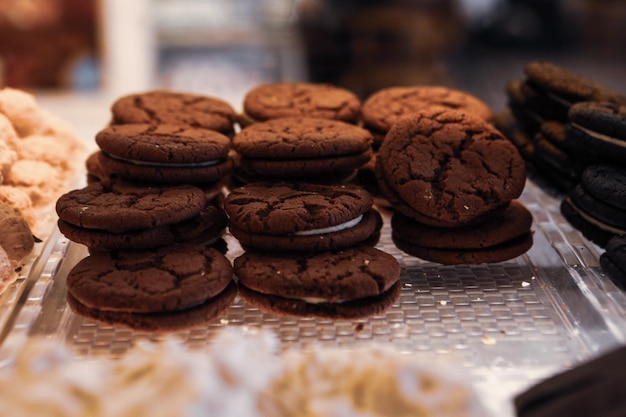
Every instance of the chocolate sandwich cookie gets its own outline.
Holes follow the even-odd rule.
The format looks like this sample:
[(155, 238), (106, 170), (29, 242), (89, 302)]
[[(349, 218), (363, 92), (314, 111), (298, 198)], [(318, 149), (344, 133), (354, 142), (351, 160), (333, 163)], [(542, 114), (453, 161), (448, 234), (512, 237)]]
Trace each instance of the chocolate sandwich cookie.
[(199, 245), (172, 245), (148, 251), (100, 252), (89, 255), (73, 267), (67, 277), (67, 293), (79, 303), (87, 308), (105, 311), (132, 313), (152, 313), (175, 312), (199, 306), (224, 291), (232, 281), (233, 272), (231, 264), (225, 256), (214, 249)]
[(579, 364), (573, 368), (550, 377), (538, 383), (515, 397), (513, 401), (517, 417), (546, 417), (559, 416), (582, 417), (586, 416), (609, 417), (614, 417), (626, 415), (626, 398), (624, 394), (624, 378), (623, 367), (626, 362), (626, 347), (619, 347), (595, 358)]
[(204, 129), (183, 127), (172, 125), (127, 124), (123, 125), (111, 125), (97, 133), (95, 140), (101, 151), (98, 155), (98, 162), (103, 170), (123, 178), (139, 181), (148, 181), (158, 183), (207, 183), (216, 182), (231, 172), (232, 162), (229, 157), (230, 139), (220, 133)]
[(337, 120), (349, 123), (356, 123), (360, 117), (361, 101), (355, 94), (348, 90), (330, 84), (294, 83), (284, 82), (286, 83), (268, 83), (259, 85), (248, 92), (244, 97), (243, 106), (245, 124), (279, 118), (292, 117), (307, 117)]
[(606, 246), (606, 252), (600, 256), (600, 263), (603, 270), (611, 279), (614, 283), (622, 289), (626, 291), (626, 236), (613, 236), (608, 242)]
[(187, 330), (197, 326), (205, 326), (219, 318), (232, 304), (237, 294), (237, 286), (233, 281), (221, 292), (200, 305), (179, 311), (156, 313), (131, 313), (116, 311), (102, 310), (85, 306), (76, 300), (71, 294), (67, 294), (67, 301), (69, 306), (74, 313), (82, 317), (109, 325), (124, 326), (137, 331), (156, 332), (171, 332)]
[(389, 200), (400, 200), (417, 215), (406, 214), (424, 223), (435, 226), (450, 227), (471, 223), (501, 208), (520, 195), (524, 187), (526, 178), (525, 163), (514, 145), (489, 123), (478, 117), (466, 112), (437, 108), (431, 108), (401, 119), (389, 131), (379, 151), (377, 162), (380, 166), (381, 192), (390, 191)]
[(227, 225), (227, 216), (221, 207), (209, 204), (201, 213), (188, 219), (175, 223), (143, 229), (107, 230), (107, 225), (103, 223), (102, 228), (87, 228), (76, 226), (62, 220), (57, 221), (60, 232), (70, 240), (85, 245), (93, 251), (106, 250), (134, 250), (149, 249), (167, 245), (177, 242), (196, 242), (208, 245), (220, 238)]
[(595, 164), (590, 166), (583, 172), (581, 180), (584, 187), (594, 198), (601, 200), (614, 207), (622, 210), (626, 210), (626, 167), (621, 167), (605, 164)]
[(109, 181), (115, 178), (115, 175), (108, 172), (101, 167), (99, 160), (99, 153), (102, 152), (98, 150), (92, 153), (86, 158), (85, 163), (85, 167), (87, 175), (87, 183), (89, 184), (95, 182), (105, 181)]
[(163, 124), (206, 129), (217, 131), (229, 136), (234, 133), (234, 125), (238, 115), (227, 102), (217, 98), (190, 93), (164, 90), (154, 90), (123, 96), (116, 100), (111, 107), (112, 117), (111, 124), (147, 124), (158, 125)]
[(348, 318), (379, 313), (394, 302), (399, 294), (400, 265), (393, 256), (369, 246), (360, 246), (339, 251), (327, 252), (311, 255), (271, 255), (246, 252), (234, 260), (234, 269), (242, 296), (252, 304), (277, 312), (287, 313), (300, 316), (310, 315), (337, 318)]
[(224, 208), (229, 217), (229, 228), (232, 235), (237, 238), (243, 247), (264, 250), (314, 252), (340, 249), (353, 246), (366, 240), (379, 231), (382, 225), (380, 214), (372, 208), (372, 199), (369, 193), (362, 188), (352, 184), (338, 185), (324, 185), (301, 183), (253, 183), (234, 189), (226, 198)]
[(469, 93), (442, 86), (413, 86), (409, 87), (391, 87), (380, 90), (373, 94), (363, 103), (362, 112), (362, 119), (365, 127), (373, 131), (378, 143), (382, 142), (385, 134), (399, 119), (409, 114), (434, 106), (440, 106), (469, 112), (487, 121), (491, 121), (493, 117), (492, 111), (486, 103)]
[(0, 246), (5, 252), (13, 267), (14, 267), (33, 250), (35, 243), (35, 239), (27, 222), (19, 212), (12, 207), (4, 203), (0, 203)]
[(500, 215), (493, 216), (477, 225), (454, 228), (437, 228), (419, 223), (410, 218), (397, 213), (393, 215), (391, 224), (392, 230), (392, 238), (397, 247), (409, 254), (425, 260), (446, 264), (474, 264), (500, 262), (516, 257), (526, 252), (532, 245), (533, 240), (531, 231), (532, 215), (521, 203), (514, 201)]
[(514, 80), (507, 83), (506, 87), (507, 105), (520, 127), (526, 134), (533, 135), (539, 130), (541, 124), (546, 121), (545, 117), (536, 111), (536, 107), (532, 101), (533, 97), (527, 97), (522, 88), (525, 80)]
[(608, 102), (590, 102), (574, 104), (569, 110), (569, 123), (567, 129), (567, 136), (580, 151), (594, 155), (600, 159), (622, 165), (626, 157), (626, 102), (619, 104)]
[(370, 160), (372, 136), (368, 131), (359, 127), (338, 121), (310, 118), (282, 118), (254, 124), (244, 129), (233, 138), (233, 146), (240, 156), (240, 165), (245, 177), (284, 180), (297, 180), (302, 179), (311, 182), (318, 178), (333, 179), (337, 182), (355, 172), (355, 170)]
[(151, 228), (176, 223), (199, 215), (206, 206), (206, 198), (204, 192), (197, 187), (185, 185), (177, 186), (152, 186), (118, 181), (93, 183), (81, 189), (73, 190), (61, 196), (56, 202), (56, 210), (60, 219), (75, 226), (85, 228), (115, 230), (115, 231)]

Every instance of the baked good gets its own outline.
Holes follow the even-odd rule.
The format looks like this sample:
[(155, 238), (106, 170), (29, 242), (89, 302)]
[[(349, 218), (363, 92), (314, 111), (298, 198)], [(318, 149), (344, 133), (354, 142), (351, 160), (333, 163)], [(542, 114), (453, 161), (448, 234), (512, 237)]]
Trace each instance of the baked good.
[(234, 126), (237, 119), (237, 115), (233, 108), (226, 102), (218, 98), (185, 92), (165, 90), (153, 90), (128, 95), (118, 98), (111, 106), (112, 119), (110, 124), (148, 124), (157, 125), (164, 124), (213, 130), (229, 136), (234, 133)]
[(469, 113), (437, 107), (433, 107), (413, 114), (397, 122), (388, 133), (379, 151), (377, 160), (380, 190), (395, 208), (398, 200), (406, 209), (401, 213), (427, 224), (443, 227), (453, 227), (471, 223), (501, 208), (520, 195), (525, 185), (526, 173), (524, 161), (513, 144), (491, 125), (482, 119)]
[(522, 204), (513, 200), (510, 205), (501, 213), (490, 217), (479, 224), (452, 228), (439, 228), (422, 224), (410, 218), (398, 213), (394, 214), (391, 220), (392, 236), (393, 241), (398, 248), (407, 253), (425, 260), (449, 265), (458, 264), (475, 264), (501, 262), (522, 255), (532, 246), (533, 241), (531, 229), (532, 221), (532, 215)]
[(5, 250), (0, 245), (0, 294), (2, 294), (12, 283), (16, 281), (17, 277), (17, 273), (15, 271), (15, 267), (12, 262), (9, 258)]
[(21, 216), (19, 212), (4, 203), (0, 203), (0, 244), (14, 268), (33, 250), (35, 242), (32, 231), (25, 219)]
[(210, 183), (218, 181), (231, 172), (232, 162), (229, 157), (230, 139), (219, 133), (205, 129), (180, 127), (173, 125), (126, 124), (124, 125), (110, 125), (96, 134), (96, 142), (102, 151), (98, 155), (98, 162), (103, 171), (126, 179), (170, 184), (183, 183)]
[(171, 245), (166, 247), (143, 251), (103, 252), (94, 253), (77, 263), (69, 272), (67, 278), (67, 286), (68, 294), (84, 307), (105, 311), (132, 313), (152, 313), (175, 312), (201, 305), (224, 291), (232, 281), (232, 266), (226, 257), (214, 249), (199, 245)]
[(567, 136), (580, 151), (592, 155), (601, 160), (621, 165), (626, 158), (626, 101), (621, 103), (603, 102), (584, 102), (573, 105), (569, 110), (569, 122), (567, 128)]
[(613, 236), (607, 243), (605, 252), (600, 257), (600, 263), (603, 270), (616, 285), (625, 290), (626, 290), (626, 235), (620, 236)]
[(626, 404), (623, 393), (623, 365), (626, 361), (626, 347), (618, 347), (595, 358), (586, 361), (570, 369), (552, 376), (534, 385), (516, 396), (513, 401), (517, 417), (535, 417), (566, 416), (579, 417), (591, 415), (601, 417), (618, 416), (623, 415), (626, 410)]
[(377, 145), (381, 144), (385, 135), (394, 124), (401, 118), (409, 114), (434, 106), (441, 106), (452, 109), (467, 111), (487, 121), (491, 121), (493, 117), (492, 111), (487, 104), (470, 93), (442, 86), (410, 86), (406, 87), (390, 87), (382, 89), (369, 96), (362, 105), (362, 119), (364, 127), (372, 131)]
[(342, 249), (353, 246), (366, 240), (379, 231), (382, 224), (379, 213), (372, 208), (372, 199), (369, 193), (357, 185), (325, 185), (302, 183), (252, 183), (232, 190), (225, 201), (224, 208), (229, 217), (229, 228), (232, 235), (237, 238), (244, 248), (255, 248), (260, 250), (314, 252)]
[(303, 179), (308, 182), (325, 181), (338, 182), (351, 175), (371, 158), (371, 135), (367, 130), (339, 121), (310, 118), (281, 118), (253, 124), (245, 128), (233, 138), (233, 146), (240, 156), (240, 164), (239, 178), (257, 180), (261, 178), (265, 180), (273, 179), (286, 181)]
[(134, 313), (104, 310), (87, 307), (76, 300), (71, 294), (67, 294), (67, 301), (69, 306), (75, 314), (83, 317), (110, 325), (122, 325), (137, 331), (160, 332), (169, 332), (186, 330), (201, 325), (207, 325), (224, 313), (233, 302), (237, 294), (237, 285), (232, 281), (225, 290), (199, 305), (179, 311), (156, 313)]
[(584, 187), (594, 198), (606, 201), (609, 205), (622, 210), (626, 210), (626, 167), (604, 164), (596, 164), (589, 167), (583, 172), (581, 180)]
[(309, 254), (296, 255), (247, 252), (235, 259), (234, 268), (242, 296), (252, 304), (276, 313), (284, 313), (301, 316), (317, 316), (337, 318), (351, 318), (380, 313), (397, 299), (400, 289), (399, 281), (400, 267), (395, 257), (370, 246), (361, 246), (338, 251), (326, 252), (313, 255)]
[(337, 120), (349, 123), (356, 123), (360, 117), (361, 103), (360, 99), (352, 92), (343, 88), (329, 84), (321, 84), (298, 82), (262, 83), (246, 93), (243, 102), (243, 106), (245, 125), (260, 121), (264, 121), (277, 118), (292, 117), (310, 117)]

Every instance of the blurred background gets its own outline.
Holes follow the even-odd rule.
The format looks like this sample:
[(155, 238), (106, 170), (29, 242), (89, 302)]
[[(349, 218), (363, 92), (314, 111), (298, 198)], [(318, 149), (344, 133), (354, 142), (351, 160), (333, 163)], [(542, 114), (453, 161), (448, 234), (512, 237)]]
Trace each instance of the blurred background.
[(225, 98), (239, 109), (245, 91), (262, 82), (297, 81), (329, 82), (351, 89), (363, 98), (379, 88), (394, 85), (433, 84), (447, 85), (474, 93), (497, 110), (505, 105), (504, 87), (507, 81), (521, 77), (524, 63), (532, 59), (547, 59), (626, 93), (626, 2), (622, 0), (131, 0), (0, 0), (0, 85), (21, 88), (48, 96), (100, 97), (103, 103), (123, 94), (154, 88), (167, 88), (192, 91)]

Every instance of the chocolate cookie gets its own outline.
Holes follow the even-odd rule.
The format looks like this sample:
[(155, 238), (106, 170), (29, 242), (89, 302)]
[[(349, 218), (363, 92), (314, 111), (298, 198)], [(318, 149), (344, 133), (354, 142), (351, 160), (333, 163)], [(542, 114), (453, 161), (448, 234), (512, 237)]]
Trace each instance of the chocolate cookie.
[(213, 130), (229, 135), (233, 134), (237, 114), (229, 104), (220, 99), (191, 93), (163, 90), (153, 90), (129, 95), (121, 97), (114, 102), (111, 108), (112, 116), (111, 124), (151, 124), (155, 125), (166, 124)]
[(14, 267), (33, 250), (35, 242), (32, 232), (28, 224), (18, 211), (6, 204), (0, 202), (0, 246), (5, 251), (8, 258)]
[(482, 119), (465, 112), (435, 108), (416, 113), (397, 122), (388, 133), (377, 158), (382, 176), (386, 183), (381, 189), (387, 188), (421, 217), (429, 220), (424, 223), (442, 227), (458, 226), (469, 223), (505, 205), (521, 194), (525, 184), (526, 174), (524, 161), (513, 144), (491, 125)]
[(613, 236), (608, 242), (606, 246), (606, 252), (600, 256), (600, 263), (603, 270), (620, 288), (626, 290), (626, 236)]
[(526, 134), (533, 135), (539, 130), (541, 124), (546, 121), (545, 117), (538, 113), (532, 99), (534, 97), (527, 97), (524, 93), (522, 86), (524, 84), (524, 80), (514, 80), (507, 83), (506, 87), (507, 105), (520, 127)]
[(612, 165), (602, 164), (596, 164), (588, 167), (582, 174), (582, 185), (593, 197), (621, 210), (626, 210), (626, 168)]
[(251, 120), (247, 123), (287, 117), (310, 117), (337, 120), (349, 123), (356, 123), (360, 117), (361, 102), (355, 94), (343, 88), (327, 84), (297, 83), (267, 83), (258, 86), (250, 90), (244, 97), (243, 108), (246, 116)]
[(99, 252), (85, 258), (72, 268), (67, 277), (68, 293), (85, 307), (105, 311), (132, 313), (150, 313), (173, 312), (195, 307), (223, 292), (232, 281), (232, 267), (227, 258), (216, 250), (199, 245), (173, 245), (148, 251), (110, 252)]
[(626, 404), (623, 388), (623, 366), (626, 362), (626, 347), (620, 347), (578, 365), (573, 368), (550, 377), (538, 383), (515, 397), (513, 403), (518, 417), (541, 417), (562, 416), (581, 417), (585, 416), (610, 417), (624, 415)]
[(526, 252), (532, 244), (532, 235), (531, 231), (532, 215), (521, 203), (514, 201), (500, 215), (493, 216), (477, 225), (454, 228), (437, 228), (417, 223), (412, 219), (397, 213), (393, 215), (391, 224), (393, 241), (402, 251), (426, 260), (447, 264), (501, 262), (518, 256)]
[(409, 114), (434, 106), (441, 106), (452, 109), (467, 111), (487, 121), (491, 121), (493, 115), (488, 105), (478, 98), (469, 93), (442, 86), (413, 86), (409, 87), (391, 87), (380, 90), (373, 94), (363, 103), (362, 112), (362, 119), (365, 127), (379, 134), (374, 136), (381, 139), (399, 119)]
[(116, 311), (102, 310), (85, 306), (75, 299), (71, 294), (67, 294), (67, 302), (72, 311), (77, 315), (109, 325), (122, 325), (137, 331), (158, 332), (171, 332), (187, 330), (200, 325), (205, 326), (219, 318), (231, 305), (237, 294), (237, 285), (232, 281), (225, 290), (200, 305), (179, 311), (156, 313), (129, 313)]
[(355, 245), (366, 240), (379, 231), (382, 224), (379, 213), (372, 209), (372, 199), (369, 193), (360, 187), (348, 184), (342, 185), (321, 185), (301, 183), (253, 183), (235, 189), (227, 196), (224, 207), (229, 217), (229, 228), (231, 233), (245, 247), (269, 250), (312, 252), (341, 249)]
[(73, 225), (85, 228), (116, 230), (146, 229), (179, 222), (198, 215), (206, 206), (206, 199), (203, 191), (197, 187), (189, 186), (173, 186), (169, 187), (141, 185), (118, 181), (93, 183), (81, 189), (71, 191), (61, 196), (56, 202), (56, 210), (60, 219)]
[(400, 266), (393, 256), (369, 246), (362, 246), (343, 250), (312, 255), (307, 254), (298, 256), (258, 254), (253, 252), (247, 252), (234, 260), (234, 268), (243, 295), (245, 289), (274, 298), (269, 300), (270, 304), (276, 306), (284, 306), (292, 305), (291, 314), (325, 314), (330, 315), (363, 313), (363, 308), (382, 299), (388, 300), (387, 294), (396, 294), (394, 287), (399, 282)]
[[(575, 228), (577, 229), (588, 239), (602, 247), (605, 247), (607, 243), (614, 235), (626, 235), (626, 229), (612, 226), (598, 219), (595, 211), (597, 206), (601, 211), (603, 207), (601, 204), (594, 205), (598, 200), (591, 200), (588, 194), (580, 196), (585, 193), (583, 188), (578, 186), (571, 192), (569, 196), (563, 199), (560, 206), (560, 210), (565, 219)], [(575, 200), (584, 201), (591, 213), (578, 206)], [(623, 212), (619, 218), (624, 218)], [(573, 196), (578, 193), (578, 197)]]
[(109, 126), (96, 134), (96, 142), (102, 151), (98, 156), (98, 162), (102, 170), (130, 180), (147, 181), (162, 183), (208, 183), (217, 181), (232, 171), (232, 162), (229, 158), (230, 139), (219, 133), (204, 129), (183, 127), (172, 125), (127, 124)]
[(358, 168), (370, 160), (372, 135), (364, 129), (338, 121), (310, 118), (282, 118), (254, 124), (244, 129), (233, 138), (233, 146), (241, 157), (240, 165), (244, 172), (251, 177), (273, 178), (281, 180), (305, 179), (311, 183), (313, 178), (333, 177), (339, 180), (351, 174)]
[(626, 102), (619, 104), (607, 102), (589, 102), (574, 104), (569, 111), (569, 122), (567, 130), (567, 134), (582, 152), (589, 153), (606, 161), (611, 161), (619, 165), (626, 159)]

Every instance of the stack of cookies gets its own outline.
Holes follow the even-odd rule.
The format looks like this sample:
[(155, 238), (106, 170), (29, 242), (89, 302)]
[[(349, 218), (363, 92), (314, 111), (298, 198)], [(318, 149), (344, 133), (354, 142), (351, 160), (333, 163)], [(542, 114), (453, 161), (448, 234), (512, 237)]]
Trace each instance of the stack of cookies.
[(230, 153), (236, 115), (230, 106), (220, 99), (170, 91), (151, 91), (119, 98), (113, 105), (111, 124), (96, 134), (96, 142), (100, 149), (87, 160), (90, 183), (86, 187), (66, 193), (57, 200), (58, 225), (61, 232), (69, 239), (88, 246), (91, 254), (77, 265), (68, 275), (68, 300), (75, 311), (100, 320), (120, 322), (136, 328), (170, 330), (180, 324), (190, 325), (197, 321), (210, 318), (227, 306), (236, 293), (231, 264), (225, 256), (225, 243), (221, 238), (227, 224), (227, 217), (220, 204), (223, 186), (232, 169)]
[[(496, 126), (510, 138), (538, 174), (559, 190), (567, 192), (577, 184), (585, 167), (593, 163), (603, 161), (607, 152), (596, 152), (579, 129), (572, 129), (572, 124), (578, 125), (579, 114), (595, 103), (605, 103), (600, 106), (620, 106), (615, 103), (626, 103), (626, 97), (592, 80), (574, 73), (551, 62), (531, 61), (524, 68), (525, 78), (512, 81), (507, 85), (508, 106), (514, 118), (503, 117), (496, 120)], [(607, 147), (606, 142), (596, 138), (595, 143), (602, 147)], [(612, 160), (616, 156), (609, 155)], [(623, 156), (623, 146), (621, 152)]]
[(531, 223), (533, 218), (524, 206), (514, 201), (522, 193), (526, 177), (524, 161), (515, 147), (487, 121), (467, 112), (435, 106), (407, 116), (395, 123), (386, 135), (379, 151), (376, 168), (380, 190), (396, 211), (392, 219), (392, 238), (399, 248), (409, 254), (431, 261), (446, 264), (498, 262), (510, 259), (525, 253), (532, 245)]

